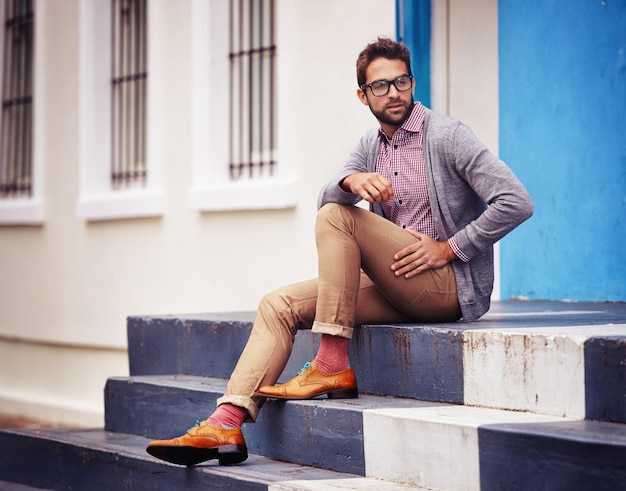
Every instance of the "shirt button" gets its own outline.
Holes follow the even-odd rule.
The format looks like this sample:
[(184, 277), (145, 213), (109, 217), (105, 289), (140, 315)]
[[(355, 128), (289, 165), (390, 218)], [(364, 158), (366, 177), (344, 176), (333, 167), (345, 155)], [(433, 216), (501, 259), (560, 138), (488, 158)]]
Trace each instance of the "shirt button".
[(402, 228), (405, 229), (406, 229), (406, 225), (403, 225)]
[(400, 204), (404, 203), (403, 202), (400, 198), (399, 203)]
[(394, 171), (394, 175), (397, 176), (398, 174), (397, 170), (395, 173)]
[(398, 147), (398, 146), (396, 143), (394, 146), (394, 149), (397, 149)]

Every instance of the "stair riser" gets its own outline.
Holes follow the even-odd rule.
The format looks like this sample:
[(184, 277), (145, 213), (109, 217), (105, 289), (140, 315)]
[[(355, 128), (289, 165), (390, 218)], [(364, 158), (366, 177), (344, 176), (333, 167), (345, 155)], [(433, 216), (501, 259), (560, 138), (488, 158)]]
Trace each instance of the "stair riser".
[(599, 420), (626, 423), (626, 337), (616, 337), (612, 338), (590, 338), (585, 343), (585, 370), (586, 392), (585, 398), (587, 419)]
[[(234, 321), (190, 320), (130, 317), (128, 322), (129, 366), (131, 376), (152, 375), (169, 375), (182, 374), (226, 378), (230, 376), (248, 339), (252, 327), (253, 313), (237, 314), (245, 320)], [(309, 329), (298, 332), (293, 348), (292, 354), (279, 381), (285, 381), (294, 376), (306, 361), (311, 360), (317, 352), (320, 336), (313, 334)]]
[(499, 427), (496, 425), (479, 428), (478, 433), (481, 491), (509, 489), (526, 489), (540, 491), (613, 491), (624, 488), (626, 481), (626, 445), (598, 445), (593, 442), (551, 438), (547, 435), (528, 435), (513, 432), (524, 428)]
[(0, 458), (0, 489), (4, 490), (6, 481), (19, 482), (23, 485), (8, 484), (7, 490), (28, 491), (32, 489), (92, 491), (107, 491), (220, 490), (266, 491), (270, 487), (286, 491), (300, 491), (304, 489), (320, 489), (315, 483), (349, 483), (346, 487), (325, 487), (324, 489), (355, 489), (349, 485), (356, 481), (365, 485), (363, 489), (379, 489), (367, 480), (353, 475), (276, 461), (253, 455), (245, 462), (232, 466), (219, 466), (215, 460), (190, 468), (168, 464), (147, 455), (144, 450), (148, 440), (143, 437), (93, 430), (0, 430), (0, 449), (12, 449)]
[(455, 403), (462, 403), (464, 399), (463, 388), (463, 343), (462, 330), (453, 328), (441, 328), (433, 329), (422, 326), (362, 326), (356, 331), (350, 346), (350, 360), (357, 374), (360, 390), (371, 394), (418, 399), (428, 401)]
[[(244, 425), (244, 433), (249, 453), (261, 455), (269, 458), (355, 474), (364, 475), (362, 412), (320, 407), (314, 403), (296, 404), (268, 400), (255, 424)], [(110, 379), (105, 390), (105, 429), (112, 432), (131, 433), (153, 438), (172, 438), (181, 434), (198, 418), (205, 419), (215, 406), (217, 398), (222, 395), (223, 387), (209, 388), (201, 392), (173, 386), (162, 386)]]
[(626, 423), (626, 337), (589, 338), (577, 335), (572, 336), (471, 330), (464, 333), (464, 404), (582, 419), (590, 419)]
[(318, 404), (296, 404), (274, 401), (268, 401), (256, 423), (252, 425), (245, 425), (243, 430), (251, 452), (273, 459), (365, 476), (365, 464), (363, 446), (363, 411), (344, 410), (326, 406), (322, 403)]
[(196, 391), (188, 390), (182, 387), (176, 387), (120, 381), (116, 379), (109, 379), (106, 384), (104, 397), (105, 401), (105, 431), (117, 432), (138, 435), (156, 439), (165, 439), (179, 436), (192, 426), (197, 419), (206, 419), (216, 406), (216, 399), (222, 395), (216, 390)]
[(129, 367), (131, 375), (148, 375), (185, 374), (218, 377), (229, 377), (249, 335), (254, 315), (250, 312), (243, 321), (182, 320), (177, 318), (160, 318), (128, 317), (127, 330), (129, 353)]
[[(433, 329), (404, 326), (363, 326), (356, 331), (350, 346), (350, 361), (358, 376), (359, 389), (364, 393), (455, 403), (463, 403), (463, 338), (459, 329)], [(132, 317), (128, 322), (130, 376), (146, 375), (182, 374), (229, 378), (249, 335), (252, 321), (229, 322), (202, 320), (157, 319)], [(320, 336), (305, 330), (297, 334), (290, 360), (278, 381), (286, 381), (293, 377), (305, 362), (313, 358), (316, 354)]]
[(55, 441), (10, 434), (0, 432), (0, 448), (11, 448), (11, 457), (0, 459), (0, 480), (19, 482), (30, 486), (58, 490), (69, 490), (109, 491), (113, 490), (156, 491), (182, 489), (193, 491), (203, 491), (209, 489), (264, 491), (268, 488), (266, 484), (240, 480), (222, 476), (188, 472), (186, 468), (160, 465), (148, 460), (140, 460), (104, 450), (100, 450), (71, 445)]
[(547, 336), (540, 334), (505, 333), (486, 331), (468, 331), (463, 335), (466, 342), (464, 353), (465, 381), (464, 387), (465, 404), (498, 408), (529, 411), (537, 413), (585, 419), (585, 394), (584, 351), (583, 340), (564, 337)]
[[(561, 416), (626, 423), (626, 336), (592, 338), (580, 332), (593, 332), (599, 328), (578, 326), (569, 335), (570, 328), (523, 330), (466, 329), (467, 325), (458, 323), (453, 325), (415, 326), (362, 326), (356, 330), (350, 345), (350, 360), (357, 374), (360, 392), (365, 393), (533, 412)], [(174, 374), (178, 373), (228, 378), (249, 336), (254, 314), (239, 314), (238, 321), (196, 319), (192, 320), (137, 318), (129, 318), (129, 355), (131, 375)], [(306, 330), (297, 334), (292, 355), (279, 381), (285, 381), (293, 377), (304, 362), (315, 357), (320, 337)], [(599, 326), (600, 331), (626, 332), (626, 326)]]
[(626, 431), (622, 426), (603, 423), (586, 423), (558, 418), (550, 422), (549, 417), (525, 413), (509, 413), (479, 408), (460, 407), (437, 409), (365, 411), (364, 416), (364, 442), (367, 476), (444, 491), (482, 491), (512, 489), (526, 489), (535, 491), (608, 490), (620, 489), (626, 479)]
[(462, 431), (444, 424), (434, 424), (429, 422), (395, 421), (392, 428), (387, 423), (377, 429), (370, 425), (366, 427), (366, 463), (368, 476), (445, 491), (481, 491), (478, 476), (478, 464), (472, 451), (477, 446), (477, 436), (475, 431), (466, 429)]

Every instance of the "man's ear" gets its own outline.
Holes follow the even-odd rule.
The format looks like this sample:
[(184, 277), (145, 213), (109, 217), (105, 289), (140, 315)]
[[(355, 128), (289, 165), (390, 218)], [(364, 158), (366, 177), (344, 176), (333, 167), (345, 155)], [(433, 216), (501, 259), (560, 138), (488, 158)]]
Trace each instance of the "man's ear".
[(365, 105), (369, 105), (366, 94), (365, 93), (361, 88), (358, 88), (357, 91), (357, 96), (361, 102)]

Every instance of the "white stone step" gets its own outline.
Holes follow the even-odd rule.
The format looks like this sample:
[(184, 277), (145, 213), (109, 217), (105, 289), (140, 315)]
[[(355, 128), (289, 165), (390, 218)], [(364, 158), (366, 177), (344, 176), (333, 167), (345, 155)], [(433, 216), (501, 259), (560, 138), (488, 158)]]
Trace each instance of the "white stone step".
[[(601, 404), (598, 397), (594, 398), (593, 391), (599, 390), (598, 385), (586, 380), (586, 375), (613, 385), (603, 392), (613, 392), (615, 397), (622, 397), (624, 393), (619, 394), (619, 370), (623, 373), (626, 359), (626, 324), (610, 324), (612, 325), (512, 327), (467, 330), (463, 332), (464, 346), (463, 352), (464, 398), (465, 404), (575, 418), (605, 419), (590, 413), (602, 412), (586, 406)], [(623, 359), (614, 361), (617, 367), (602, 367), (602, 360), (593, 359), (591, 349), (585, 349), (590, 340), (600, 339), (609, 341), (615, 337), (618, 348), (624, 354)], [(607, 379), (597, 372), (603, 368), (614, 377), (613, 381)], [(618, 412), (609, 420), (620, 421), (624, 416)], [(567, 314), (559, 311), (560, 316)]]
[(303, 480), (289, 481), (273, 484), (268, 487), (268, 491), (346, 491), (353, 490), (386, 491), (430, 491), (425, 488), (364, 477), (362, 478), (329, 479), (327, 480)]
[[(438, 405), (430, 407), (367, 410), (363, 416), (366, 477), (374, 478), (443, 491), (478, 491), (488, 489), (550, 489), (603, 490), (618, 489), (626, 480), (626, 425), (591, 421), (582, 421), (552, 416), (475, 407)], [(544, 487), (543, 483), (553, 479), (557, 487)], [(577, 482), (577, 487), (567, 488), (567, 482)]]

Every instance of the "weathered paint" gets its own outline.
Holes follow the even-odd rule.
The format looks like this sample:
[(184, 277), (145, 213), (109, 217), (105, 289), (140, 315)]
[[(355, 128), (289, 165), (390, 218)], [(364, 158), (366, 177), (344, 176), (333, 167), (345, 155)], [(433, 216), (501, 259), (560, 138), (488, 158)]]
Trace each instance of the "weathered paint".
[(367, 476), (448, 491), (478, 491), (482, 489), (497, 489), (489, 486), (481, 487), (478, 431), (481, 426), (496, 423), (521, 423), (553, 421), (558, 418), (527, 413), (502, 411), (492, 409), (445, 405), (440, 406), (405, 409), (385, 409), (366, 411), (364, 417), (365, 449)]

